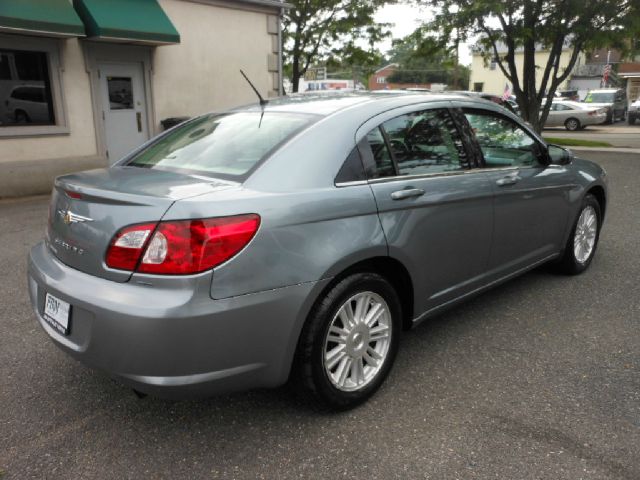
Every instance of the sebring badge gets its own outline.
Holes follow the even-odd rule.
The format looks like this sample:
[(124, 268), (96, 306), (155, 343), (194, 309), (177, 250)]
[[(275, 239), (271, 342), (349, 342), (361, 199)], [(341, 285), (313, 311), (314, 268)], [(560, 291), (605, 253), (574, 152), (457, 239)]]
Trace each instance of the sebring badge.
[(62, 219), (65, 224), (69, 225), (73, 223), (78, 223), (89, 222), (93, 221), (93, 219), (79, 215), (74, 213), (70, 210), (66, 210), (59, 209), (57, 212)]

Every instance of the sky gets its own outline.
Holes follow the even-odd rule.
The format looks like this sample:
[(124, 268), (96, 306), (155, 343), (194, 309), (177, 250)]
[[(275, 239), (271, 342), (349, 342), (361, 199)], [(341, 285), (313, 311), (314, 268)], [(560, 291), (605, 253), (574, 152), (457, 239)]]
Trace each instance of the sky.
[[(395, 5), (387, 5), (383, 7), (376, 13), (375, 18), (376, 22), (394, 24), (391, 29), (393, 38), (401, 38), (411, 33), (424, 21), (429, 19), (429, 8), (397, 4)], [(460, 45), (460, 63), (468, 66), (471, 62), (471, 54), (467, 44)], [(380, 51), (385, 52), (391, 48), (391, 39), (387, 39), (379, 44)]]

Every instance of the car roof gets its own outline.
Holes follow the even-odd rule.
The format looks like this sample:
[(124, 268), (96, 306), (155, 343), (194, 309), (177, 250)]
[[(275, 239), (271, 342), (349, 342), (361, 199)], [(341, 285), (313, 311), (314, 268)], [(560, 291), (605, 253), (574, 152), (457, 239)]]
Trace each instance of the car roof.
[[(379, 91), (358, 91), (293, 94), (270, 100), (264, 107), (264, 112), (289, 112), (329, 116), (343, 110), (357, 108), (368, 109), (375, 105), (376, 109), (394, 108), (399, 106), (432, 102), (458, 100), (470, 100), (469, 96), (453, 93), (442, 93), (388, 90)], [(259, 105), (253, 104), (234, 109), (245, 111), (259, 111), (263, 108)], [(478, 99), (477, 102), (484, 104), (484, 100)]]
[(600, 89), (593, 89), (589, 91), (591, 92), (602, 93), (619, 91), (620, 90), (624, 90), (620, 88), (602, 88)]

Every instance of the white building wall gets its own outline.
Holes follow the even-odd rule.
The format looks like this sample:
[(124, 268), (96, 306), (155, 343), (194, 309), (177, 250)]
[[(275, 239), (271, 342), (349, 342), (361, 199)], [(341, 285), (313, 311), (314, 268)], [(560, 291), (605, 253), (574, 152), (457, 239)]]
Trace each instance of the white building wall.
[(267, 17), (265, 13), (227, 8), (180, 0), (160, 0), (161, 5), (181, 35), (181, 44), (158, 47), (155, 52), (153, 82), (156, 122), (168, 117), (181, 116), (192, 116), (207, 112), (222, 110), (239, 105), (258, 101), (255, 94), (239, 72), (242, 68), (265, 99), (274, 91), (273, 74), (268, 71), (268, 56), (272, 54), (272, 37), (267, 30)]

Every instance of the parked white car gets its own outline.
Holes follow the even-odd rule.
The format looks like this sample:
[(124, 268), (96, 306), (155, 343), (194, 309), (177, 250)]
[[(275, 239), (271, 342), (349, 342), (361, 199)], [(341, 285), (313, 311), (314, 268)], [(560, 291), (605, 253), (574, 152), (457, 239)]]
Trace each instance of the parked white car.
[(567, 130), (572, 131), (582, 129), (589, 125), (603, 124), (607, 119), (607, 113), (606, 108), (595, 107), (582, 103), (566, 100), (554, 100), (550, 111), (544, 126), (549, 127), (564, 126)]
[(45, 86), (36, 84), (31, 84), (27, 85), (20, 85), (13, 88), (4, 103), (5, 117), (12, 123), (16, 123), (20, 124), (25, 123), (48, 124), (53, 123), (50, 112)]

